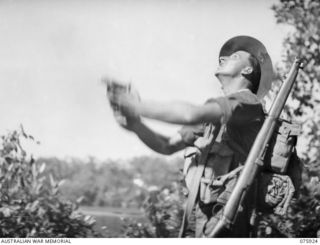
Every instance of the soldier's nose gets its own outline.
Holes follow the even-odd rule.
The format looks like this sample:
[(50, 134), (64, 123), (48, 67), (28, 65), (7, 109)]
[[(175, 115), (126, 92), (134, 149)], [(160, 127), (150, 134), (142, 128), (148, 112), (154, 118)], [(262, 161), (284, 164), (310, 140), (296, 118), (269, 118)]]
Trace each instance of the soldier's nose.
[(227, 57), (226, 56), (223, 56), (219, 57), (219, 64), (221, 65), (222, 64), (226, 61)]

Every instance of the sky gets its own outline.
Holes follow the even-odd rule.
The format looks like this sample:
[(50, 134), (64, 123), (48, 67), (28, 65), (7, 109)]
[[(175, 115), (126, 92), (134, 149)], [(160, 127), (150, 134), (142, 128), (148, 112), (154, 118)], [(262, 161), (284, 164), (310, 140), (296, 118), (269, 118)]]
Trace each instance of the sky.
[[(270, 8), (275, 1), (267, 0), (230, 0), (226, 1), (210, 0), (138, 0), (134, 1), (116, 0), (59, 1), (47, 0), (1, 0), (0, 5), (0, 105), (0, 134), (16, 129), (22, 124), (27, 132), (40, 141), (41, 145), (25, 144), (26, 148), (37, 156), (76, 157), (81, 158), (92, 156), (98, 159), (111, 159), (127, 158), (135, 156), (155, 154), (140, 142), (135, 135), (119, 127), (115, 121), (105, 95), (105, 89), (100, 79), (105, 76), (112, 76), (126, 82), (131, 82), (140, 93), (142, 99), (151, 99), (161, 101), (171, 101), (178, 100), (199, 104), (211, 97), (222, 95), (219, 84), (213, 73), (217, 65), (219, 49), (227, 39), (237, 35), (249, 35), (255, 37), (264, 43), (274, 63), (281, 62), (282, 41), (286, 34), (286, 28), (276, 24), (273, 12)], [(148, 120), (145, 124), (166, 135), (174, 133), (180, 126), (173, 126)]]

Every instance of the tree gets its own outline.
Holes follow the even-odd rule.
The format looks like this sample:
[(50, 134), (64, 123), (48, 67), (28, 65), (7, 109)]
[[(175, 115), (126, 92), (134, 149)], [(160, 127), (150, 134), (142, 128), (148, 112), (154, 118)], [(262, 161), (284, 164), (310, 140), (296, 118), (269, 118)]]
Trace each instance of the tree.
[(62, 200), (59, 191), (60, 182), (56, 181), (52, 175), (44, 176), (45, 164), (40, 165), (36, 165), (32, 156), (28, 156), (22, 147), (20, 143), (21, 138), (32, 140), (32, 136), (26, 134), (21, 126), (21, 130), (10, 132), (5, 136), (1, 136), (0, 153), (0, 237), (77, 237), (98, 236), (93, 227), (95, 222), (91, 216), (86, 216), (78, 212), (78, 204), (68, 201)]
[(291, 96), (291, 103), (288, 111), (295, 120), (299, 120), (303, 126), (303, 140), (308, 143), (306, 149), (303, 150), (303, 157), (308, 164), (307, 167), (312, 174), (320, 176), (320, 153), (319, 149), (320, 145), (320, 115), (319, 111), (320, 107), (320, 28), (320, 2), (317, 0), (281, 0), (279, 4), (274, 5), (272, 8), (274, 10), (277, 23), (286, 25), (292, 27), (291, 31), (284, 41), (284, 54), (283, 61), (287, 70), (296, 56), (303, 58), (304, 68), (300, 73), (302, 75), (298, 77), (293, 89)]
[(306, 143), (306, 147), (301, 151), (301, 156), (306, 170), (303, 176), (304, 183), (301, 189), (300, 197), (292, 203), (287, 215), (281, 217), (274, 215), (265, 216), (259, 228), (265, 227), (260, 232), (261, 236), (271, 237), (276, 236), (301, 237), (316, 237), (320, 236), (320, 184), (319, 180), (320, 172), (320, 115), (319, 111), (320, 107), (320, 35), (320, 2), (317, 0), (282, 0), (277, 4), (273, 5), (272, 9), (274, 10), (277, 23), (286, 25), (291, 27), (291, 31), (284, 41), (284, 53), (283, 60), (285, 65), (283, 70), (288, 70), (292, 63), (295, 57), (303, 58), (304, 68), (300, 73), (294, 86), (289, 100), (291, 103), (286, 107), (286, 111), (292, 119), (299, 121), (302, 125), (302, 136), (299, 138)]
[(64, 179), (64, 183), (60, 188), (62, 196), (70, 200), (74, 201), (83, 196), (81, 204), (88, 206), (102, 206), (125, 207), (141, 207), (149, 189), (155, 187), (160, 188), (164, 186), (169, 185), (178, 178), (182, 162), (181, 158), (173, 158), (168, 160), (160, 157), (148, 156), (142, 156), (123, 161), (121, 162), (109, 159), (102, 162), (97, 161), (93, 157), (87, 160), (72, 158), (67, 160), (54, 158), (38, 158), (35, 163), (40, 166), (43, 162), (47, 163), (43, 175), (51, 175), (59, 180)]

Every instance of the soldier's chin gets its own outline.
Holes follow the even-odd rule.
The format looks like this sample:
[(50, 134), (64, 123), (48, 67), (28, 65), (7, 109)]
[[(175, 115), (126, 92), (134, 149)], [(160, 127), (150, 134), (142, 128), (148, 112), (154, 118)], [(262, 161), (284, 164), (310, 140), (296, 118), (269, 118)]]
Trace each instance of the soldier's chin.
[(224, 71), (223, 67), (218, 67), (215, 72), (216, 77), (218, 75), (225, 75), (225, 71)]
[(219, 78), (219, 76), (222, 76), (227, 75), (221, 70), (216, 70), (215, 73), (214, 73), (217, 78)]

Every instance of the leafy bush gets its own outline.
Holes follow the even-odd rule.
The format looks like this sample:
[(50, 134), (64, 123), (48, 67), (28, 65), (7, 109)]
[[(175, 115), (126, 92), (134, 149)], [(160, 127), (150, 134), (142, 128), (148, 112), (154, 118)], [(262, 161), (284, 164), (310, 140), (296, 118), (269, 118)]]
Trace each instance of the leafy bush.
[(29, 140), (33, 140), (32, 136), (26, 134), (21, 126), (21, 130), (11, 132), (6, 135), (1, 137), (0, 160), (0, 237), (77, 237), (98, 236), (93, 227), (95, 222), (91, 216), (85, 216), (77, 211), (78, 207), (78, 203), (74, 203), (62, 200), (59, 194), (59, 187), (62, 182), (57, 182), (51, 174), (48, 178), (43, 173), (46, 167), (45, 163), (40, 166), (36, 165), (34, 159), (26, 154), (20, 143), (22, 138)]
[(170, 237), (178, 237), (180, 227), (183, 213), (183, 203), (185, 198), (182, 194), (181, 188), (184, 188), (177, 182), (172, 182), (171, 186), (164, 187), (160, 190), (151, 190), (148, 195), (143, 206), (146, 215), (149, 221), (148, 223), (135, 222), (134, 220), (125, 220), (124, 225), (124, 237), (155, 237), (159, 238)]
[(155, 238), (155, 228), (149, 223), (137, 222), (137, 221), (133, 219), (128, 219), (126, 218), (122, 220), (123, 224), (122, 233), (123, 231), (123, 237), (130, 238)]
[[(156, 156), (143, 156), (125, 160), (111, 160), (99, 161), (92, 157), (85, 160), (73, 158), (68, 159), (46, 158), (40, 158), (36, 160), (36, 164), (41, 165), (43, 161), (47, 163), (44, 174), (50, 174), (57, 179), (64, 179), (66, 180), (60, 188), (62, 196), (74, 201), (83, 196), (84, 198), (81, 204), (87, 206), (102, 206), (130, 208), (141, 208), (147, 194), (147, 189), (151, 186), (156, 186), (161, 187), (176, 180), (178, 171), (182, 164), (182, 159), (177, 157), (168, 159)], [(133, 183), (137, 180), (141, 185)]]
[(320, 237), (320, 186), (319, 182), (320, 172), (320, 153), (319, 149), (320, 141), (320, 117), (319, 110), (320, 102), (319, 98), (320, 92), (319, 88), (320, 82), (319, 78), (320, 74), (320, 54), (319, 50), (320, 30), (320, 21), (319, 17), (320, 9), (320, 2), (317, 0), (281, 0), (272, 6), (276, 19), (277, 23), (291, 28), (283, 43), (285, 69), (288, 70), (295, 56), (303, 59), (304, 67), (300, 72), (289, 99), (292, 103), (286, 107), (288, 113), (295, 121), (299, 121), (302, 125), (302, 134), (300, 137), (306, 144), (301, 150), (301, 156), (303, 160), (305, 169), (303, 185), (301, 188), (301, 194), (299, 198), (293, 202), (286, 216), (281, 217), (273, 215), (265, 216), (260, 227), (263, 231), (260, 235), (269, 236), (304, 237)]

